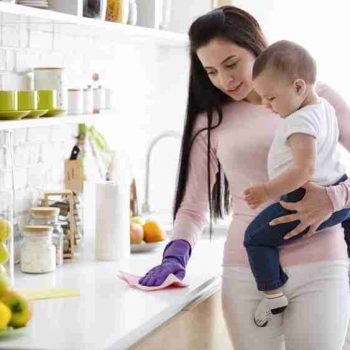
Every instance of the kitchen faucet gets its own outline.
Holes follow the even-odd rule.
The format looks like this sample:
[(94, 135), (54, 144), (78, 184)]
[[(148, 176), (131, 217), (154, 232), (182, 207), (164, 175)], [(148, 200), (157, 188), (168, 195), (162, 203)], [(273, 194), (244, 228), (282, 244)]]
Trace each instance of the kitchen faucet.
[(145, 188), (145, 195), (144, 202), (142, 206), (142, 214), (147, 214), (151, 213), (151, 210), (149, 200), (150, 170), (150, 166), (151, 154), (154, 147), (161, 139), (169, 137), (173, 137), (179, 139), (181, 138), (181, 134), (178, 132), (171, 130), (162, 133), (154, 138), (151, 142), (149, 146), (147, 151), (146, 166)]

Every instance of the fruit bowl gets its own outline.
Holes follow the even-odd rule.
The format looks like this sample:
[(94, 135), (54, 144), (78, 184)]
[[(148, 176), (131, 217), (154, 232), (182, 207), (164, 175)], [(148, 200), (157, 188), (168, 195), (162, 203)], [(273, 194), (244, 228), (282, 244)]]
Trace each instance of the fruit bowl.
[(143, 252), (155, 250), (165, 246), (166, 242), (165, 240), (162, 241), (149, 243), (143, 242), (139, 244), (132, 244), (130, 245), (131, 249), (131, 252)]
[(26, 331), (27, 327), (22, 327), (18, 328), (8, 327), (6, 330), (0, 331), (0, 339), (9, 337), (22, 335), (22, 334)]

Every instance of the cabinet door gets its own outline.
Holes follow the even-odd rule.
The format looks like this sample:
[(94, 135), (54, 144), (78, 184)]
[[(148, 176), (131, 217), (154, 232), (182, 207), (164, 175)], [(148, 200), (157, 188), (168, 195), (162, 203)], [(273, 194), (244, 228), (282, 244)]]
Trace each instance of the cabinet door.
[(194, 350), (233, 350), (227, 331), (226, 326), (224, 322), (221, 305), (221, 292), (220, 290), (203, 301), (196, 302), (185, 309), (130, 348), (132, 350), (185, 350), (189, 349)]

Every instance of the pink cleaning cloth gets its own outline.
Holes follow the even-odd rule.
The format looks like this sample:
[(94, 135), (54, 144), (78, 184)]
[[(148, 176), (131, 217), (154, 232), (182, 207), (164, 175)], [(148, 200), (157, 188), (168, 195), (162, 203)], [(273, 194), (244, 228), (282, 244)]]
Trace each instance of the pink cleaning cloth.
[(133, 275), (126, 272), (120, 271), (118, 271), (118, 277), (128, 284), (130, 287), (137, 288), (142, 290), (149, 291), (159, 290), (167, 288), (183, 288), (189, 286), (185, 283), (184, 283), (173, 274), (170, 274), (160, 286), (144, 286), (138, 283), (139, 280), (142, 276)]

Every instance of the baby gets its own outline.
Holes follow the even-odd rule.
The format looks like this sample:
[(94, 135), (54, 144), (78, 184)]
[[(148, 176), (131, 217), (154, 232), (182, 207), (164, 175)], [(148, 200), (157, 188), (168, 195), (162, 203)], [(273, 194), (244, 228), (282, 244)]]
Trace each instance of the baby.
[[(262, 103), (280, 115), (283, 121), (276, 131), (267, 160), (269, 181), (247, 188), (244, 192), (244, 199), (253, 210), (268, 200), (279, 198), (287, 202), (295, 202), (301, 200), (305, 194), (305, 190), (301, 187), (307, 182), (311, 181), (323, 186), (333, 185), (346, 180), (345, 169), (341, 162), (338, 141), (339, 133), (335, 111), (327, 101), (319, 97), (315, 91), (316, 65), (312, 57), (303, 47), (288, 41), (279, 41), (270, 46), (256, 59), (253, 69), (253, 87), (262, 99)], [(259, 304), (254, 316), (255, 325), (265, 327), (273, 314), (281, 313), (288, 306), (288, 300), (281, 288), (286, 282), (288, 278), (280, 266), (278, 247), (301, 238), (308, 232), (308, 228), (298, 235), (291, 238), (285, 236), (301, 222), (298, 221), (272, 226), (268, 223), (276, 218), (295, 212), (283, 208), (279, 202), (266, 207), (251, 223), (246, 230), (244, 244), (247, 250), (250, 265), (259, 290), (263, 292), (263, 298)], [(341, 223), (345, 230), (346, 235), (350, 234), (350, 209), (344, 209), (335, 213), (318, 227), (317, 231)]]

